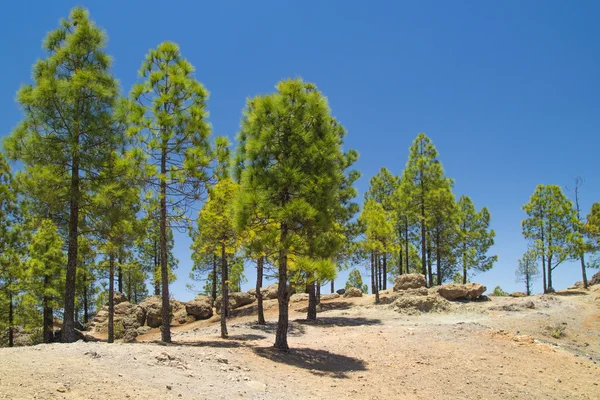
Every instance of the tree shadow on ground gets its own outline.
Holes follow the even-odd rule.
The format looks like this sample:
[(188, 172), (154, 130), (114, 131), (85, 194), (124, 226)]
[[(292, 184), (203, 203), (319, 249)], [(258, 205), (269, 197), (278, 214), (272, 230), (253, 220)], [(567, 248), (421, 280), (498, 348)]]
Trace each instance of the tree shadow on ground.
[[(275, 334), (277, 329), (277, 322), (268, 322), (264, 325), (260, 325), (255, 322), (251, 322), (253, 323), (239, 324), (232, 325), (232, 328), (239, 327), (244, 327), (261, 331), (262, 332), (270, 334)], [(305, 334), (305, 329), (303, 326), (290, 322), (288, 326), (288, 335), (294, 337), (300, 336)]]
[(348, 317), (319, 317), (315, 320), (298, 319), (293, 321), (299, 324), (319, 326), (328, 327), (333, 327), (337, 326), (341, 327), (352, 326), (362, 326), (381, 325), (381, 319), (373, 319), (361, 317), (350, 318)]
[[(355, 306), (354, 304), (349, 302), (342, 301), (340, 302), (336, 302), (320, 303), (317, 307), (317, 312), (321, 312), (333, 310), (346, 310), (351, 308)], [(304, 307), (295, 311), (304, 313), (308, 311), (308, 307)]]
[(313, 374), (321, 376), (327, 376), (335, 378), (349, 378), (347, 372), (367, 370), (365, 361), (355, 358), (333, 353), (323, 350), (304, 348), (296, 348), (292, 349), (288, 352), (284, 352), (273, 348), (267, 348), (262, 347), (252, 349), (258, 356), (263, 357), (272, 361), (308, 370)]
[(178, 346), (204, 347), (227, 348), (238, 348), (244, 345), (235, 340), (224, 339), (220, 341), (214, 340), (188, 341), (173, 341), (171, 345)]
[(253, 341), (265, 339), (267, 338), (267, 336), (254, 334), (239, 334), (235, 335), (230, 335), (228, 339), (230, 340), (241, 341)]

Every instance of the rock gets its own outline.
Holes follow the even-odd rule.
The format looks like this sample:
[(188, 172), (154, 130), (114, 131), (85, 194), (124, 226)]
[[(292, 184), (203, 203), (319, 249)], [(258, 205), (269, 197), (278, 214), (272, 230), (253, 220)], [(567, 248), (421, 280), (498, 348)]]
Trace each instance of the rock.
[[(244, 292), (234, 292), (229, 294), (228, 298), (229, 302), (229, 308), (232, 310), (252, 303), (256, 301), (256, 298), (248, 293)], [(222, 301), (222, 297), (218, 296), (215, 303), (216, 312), (219, 314), (220, 312)]]
[(588, 286), (595, 285), (596, 285), (600, 284), (600, 271), (596, 273), (595, 273), (592, 277), (588, 282)]
[[(162, 325), (162, 298), (159, 296), (152, 296), (143, 300), (139, 305), (145, 310), (146, 316), (146, 323), (149, 327), (156, 328)], [(185, 312), (185, 307), (183, 303), (174, 299), (169, 299), (171, 316), (177, 320), (180, 314)]]
[(582, 289), (583, 287), (583, 282), (581, 281), (577, 281), (571, 286), (567, 288), (571, 290), (578, 289)]
[(391, 307), (397, 311), (403, 313), (412, 314), (420, 312), (445, 311), (450, 308), (450, 304), (446, 299), (434, 294), (429, 294), (425, 295), (416, 295), (400, 296), (392, 303)]
[(114, 292), (113, 297), (114, 304), (115, 306), (121, 303), (128, 301), (128, 299), (125, 295), (125, 294), (118, 292)]
[(461, 284), (455, 284), (453, 283), (440, 286), (433, 289), (437, 289), (437, 293), (442, 297), (448, 300), (466, 299), (470, 300), (474, 300), (480, 297), (487, 289), (486, 287), (480, 284), (475, 283)]
[(138, 336), (141, 335), (143, 335), (151, 331), (152, 328), (148, 327), (150, 326), (142, 326), (138, 328), (137, 327)]
[[(427, 288), (421, 287), (423, 288), (401, 290), (401, 291), (380, 294), (380, 304), (390, 304), (397, 300), (399, 297), (406, 296), (426, 296), (430, 294), (430, 292)], [(437, 292), (432, 292), (431, 295), (437, 295)]]
[(210, 296), (197, 296), (195, 299), (187, 303), (185, 307), (187, 314), (193, 316), (198, 320), (203, 319), (207, 319), (213, 316), (213, 298)]
[(362, 292), (359, 288), (351, 287), (345, 290), (344, 296), (345, 298), (352, 297), (362, 297), (363, 293)]
[(535, 304), (530, 300), (524, 300), (524, 301), (508, 303), (508, 304), (490, 306), (488, 309), (490, 310), (507, 311), (515, 312), (516, 311), (520, 311), (524, 309), (535, 309)]
[[(264, 300), (277, 299), (278, 295), (278, 284), (274, 284), (261, 289), (261, 293)], [(296, 293), (295, 288), (288, 286), (288, 291), (290, 295), (292, 295)], [(255, 297), (256, 295), (256, 289), (254, 288), (250, 289), (247, 293)]]
[(395, 281), (393, 290), (396, 292), (397, 291), (409, 289), (415, 289), (425, 287), (426, 283), (425, 276), (421, 274), (404, 274), (398, 276)]
[(320, 298), (322, 301), (326, 300), (330, 300), (339, 298), (341, 296), (337, 293), (333, 293), (329, 294), (324, 294), (320, 296)]
[(138, 334), (137, 330), (133, 329), (130, 329), (126, 330), (123, 336), (122, 341), (125, 343), (131, 343), (136, 341), (136, 336), (137, 338)]
[(519, 298), (522, 297), (527, 297), (526, 293), (522, 292), (513, 292), (508, 295), (511, 297)]
[(343, 288), (338, 290), (335, 292), (341, 296), (345, 294), (346, 289)]
[(308, 301), (309, 299), (309, 294), (305, 293), (297, 293), (292, 295), (291, 294), (289, 301), (292, 303), (304, 301)]
[[(144, 324), (146, 320), (146, 311), (141, 306), (130, 303), (127, 300), (118, 302), (115, 295), (114, 318), (114, 323), (116, 327), (121, 323), (124, 329), (136, 329)], [(96, 314), (93, 320), (88, 324), (90, 331), (101, 332), (106, 332), (108, 327), (108, 306), (103, 306)]]

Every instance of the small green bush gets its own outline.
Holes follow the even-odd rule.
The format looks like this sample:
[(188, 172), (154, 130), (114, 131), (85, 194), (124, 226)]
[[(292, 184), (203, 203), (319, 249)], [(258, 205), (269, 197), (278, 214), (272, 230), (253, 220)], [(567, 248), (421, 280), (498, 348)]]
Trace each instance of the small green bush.
[(493, 292), (493, 295), (496, 296), (508, 296), (509, 294), (503, 290), (500, 286), (496, 286)]

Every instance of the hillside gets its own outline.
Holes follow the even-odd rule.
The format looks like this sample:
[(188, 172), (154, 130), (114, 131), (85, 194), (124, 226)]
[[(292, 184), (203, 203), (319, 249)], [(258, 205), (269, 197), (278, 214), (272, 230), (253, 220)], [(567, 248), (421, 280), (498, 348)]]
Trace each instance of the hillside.
[(128, 344), (84, 343), (39, 345), (25, 348), (0, 349), (0, 398), (19, 399), (187, 398), (192, 399), (314, 399), (340, 397), (354, 399), (471, 399), (490, 398), (515, 399), (596, 399), (600, 389), (600, 285), (589, 291), (569, 290), (550, 295), (538, 295), (527, 298), (490, 297), (490, 301), (452, 302), (450, 310), (437, 313), (399, 313), (389, 305), (374, 306), (372, 296), (324, 301), (316, 323), (304, 322), (306, 302), (291, 303), (290, 354), (272, 351), (277, 307), (276, 301), (266, 301), (267, 326), (255, 325), (252, 305), (235, 310), (229, 322), (230, 340), (219, 339), (218, 316), (172, 328), (174, 345), (159, 345), (160, 334), (157, 328), (137, 338), (139, 343)]

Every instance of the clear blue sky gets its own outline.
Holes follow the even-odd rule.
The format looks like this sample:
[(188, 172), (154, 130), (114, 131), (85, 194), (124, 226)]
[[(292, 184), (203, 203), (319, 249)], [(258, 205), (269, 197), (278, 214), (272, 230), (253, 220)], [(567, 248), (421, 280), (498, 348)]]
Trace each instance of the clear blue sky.
[[(500, 258), (494, 269), (473, 279), (492, 288), (499, 284), (508, 291), (523, 290), (514, 280), (515, 263), (527, 247), (519, 225), (525, 214), (520, 210), (538, 183), (569, 185), (578, 174), (587, 180), (582, 190), (582, 205), (586, 214), (594, 201), (600, 201), (598, 162), (600, 119), (600, 1), (383, 1), (379, 2), (333, 1), (169, 1), (50, 1), (7, 2), (0, 17), (0, 51), (0, 134), (7, 135), (22, 117), (14, 98), (19, 85), (30, 81), (32, 63), (43, 55), (40, 42), (77, 3), (88, 8), (93, 19), (109, 34), (108, 52), (114, 57), (114, 72), (126, 93), (130, 89), (146, 51), (167, 39), (179, 43), (184, 56), (197, 68), (197, 78), (208, 88), (210, 117), (215, 134), (226, 134), (233, 138), (238, 129), (241, 111), (247, 97), (269, 92), (280, 79), (299, 76), (316, 83), (328, 98), (334, 114), (348, 130), (346, 146), (361, 152), (357, 167), (364, 175), (358, 183), (361, 201), (369, 180), (383, 165), (398, 175), (406, 162), (409, 144), (420, 131), (433, 138), (448, 176), (456, 179), (455, 195), (469, 194), (477, 207), (488, 206), (497, 235), (494, 251)], [(189, 238), (178, 234), (175, 247), (180, 263), (173, 296), (184, 300), (193, 296), (185, 290), (190, 266)], [(579, 264), (565, 264), (556, 270), (555, 287), (563, 288), (580, 279)], [(253, 285), (254, 272), (249, 269), (247, 289)], [(341, 286), (347, 277), (342, 273), (336, 285)]]

